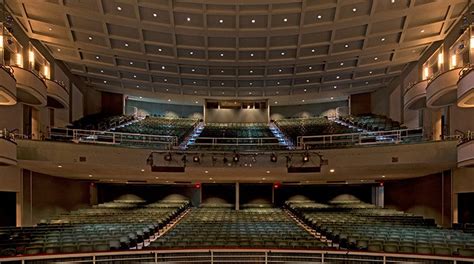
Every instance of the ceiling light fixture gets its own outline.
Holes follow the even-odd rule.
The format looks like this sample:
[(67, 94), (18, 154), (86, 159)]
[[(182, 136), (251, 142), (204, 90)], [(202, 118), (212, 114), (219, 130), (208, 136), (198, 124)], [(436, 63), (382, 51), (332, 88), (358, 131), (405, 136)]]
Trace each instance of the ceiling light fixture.
[(286, 18), (284, 18), (283, 21), (286, 22), (289, 20)]
[(357, 8), (353, 8), (352, 11), (355, 12), (357, 11)]
[(252, 57), (255, 55), (252, 53), (249, 55)]
[(56, 50), (59, 52), (62, 50), (59, 48)]
[(333, 173), (335, 172), (335, 169), (330, 169), (330, 172)]
[(127, 43), (125, 43), (124, 46), (127, 47), (130, 45)]
[(333, 98), (335, 97), (330, 97), (331, 100), (335, 99)]
[(186, 20), (189, 22), (191, 21), (191, 18), (189, 17), (188, 16)]
[(220, 23), (222, 24), (224, 22), (223, 19), (220, 19), (219, 22)]
[(314, 49), (312, 49), (311, 52), (314, 53), (317, 51)]
[(157, 50), (160, 52), (162, 52), (162, 49), (160, 48)]
[(117, 6), (117, 10), (119, 11), (123, 11), (122, 10), (121, 6)]
[(345, 48), (349, 48), (349, 45), (347, 44), (344, 45)]
[(384, 42), (385, 40), (385, 38), (381, 38), (381, 41)]
[(95, 57), (97, 61), (98, 60), (101, 58), (98, 56)]
[(153, 17), (157, 18), (156, 17), (158, 16), (157, 13), (153, 13)]
[(94, 38), (91, 36), (88, 37), (89, 41), (90, 41)]
[(284, 56), (285, 54), (285, 52), (281, 52), (281, 55)]
[(257, 20), (253, 19), (252, 18), (251, 23), (255, 23), (256, 21)]
[(322, 15), (317, 15), (317, 19), (322, 19)]

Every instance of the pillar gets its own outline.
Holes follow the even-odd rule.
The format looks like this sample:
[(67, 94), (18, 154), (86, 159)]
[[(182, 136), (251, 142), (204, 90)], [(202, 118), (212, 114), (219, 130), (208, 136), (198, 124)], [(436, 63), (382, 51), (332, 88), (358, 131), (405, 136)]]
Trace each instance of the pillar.
[(236, 182), (235, 185), (235, 210), (240, 210), (240, 187), (239, 182)]

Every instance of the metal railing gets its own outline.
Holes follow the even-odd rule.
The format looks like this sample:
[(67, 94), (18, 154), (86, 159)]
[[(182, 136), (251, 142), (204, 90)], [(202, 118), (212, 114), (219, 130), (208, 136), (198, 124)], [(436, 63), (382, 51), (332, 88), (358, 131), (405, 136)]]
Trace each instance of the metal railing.
[(15, 136), (12, 132), (11, 134), (7, 129), (4, 129), (0, 130), (0, 138), (8, 140), (14, 142), (15, 140)]
[(30, 256), (8, 257), (0, 258), (0, 263), (18, 262), (23, 263), (114, 263), (186, 263), (385, 263), (474, 263), (474, 258), (470, 257), (441, 256), (410, 254), (386, 253), (378, 253), (355, 251), (333, 250), (280, 250), (274, 249), (270, 250), (266, 249), (186, 249), (184, 250), (140, 250), (108, 252), (65, 254), (57, 254)]
[(338, 145), (359, 145), (382, 144), (397, 144), (403, 142), (421, 141), (423, 138), (423, 128), (418, 128), (416, 129), (405, 129), (386, 131), (379, 131), (373, 132), (369, 131), (358, 133), (335, 134), (311, 136), (301, 136), (297, 138), (297, 145), (299, 148), (306, 149), (311, 146), (328, 147)]
[(241, 138), (219, 137), (198, 137), (196, 141), (191, 145), (198, 146), (255, 146), (253, 145), (262, 146), (272, 146), (281, 145), (276, 137), (272, 137), (250, 138)]
[(460, 80), (466, 76), (474, 69), (473, 65), (469, 64), (466, 65), (460, 70), (459, 75), (459, 80)]
[(77, 143), (91, 143), (100, 144), (123, 145), (138, 145), (153, 146), (160, 145), (168, 149), (170, 149), (178, 144), (178, 140), (176, 136), (160, 135), (154, 135), (130, 133), (112, 132), (108, 131), (88, 130), (61, 128), (50, 128), (49, 133), (47, 138), (54, 141), (71, 141)]

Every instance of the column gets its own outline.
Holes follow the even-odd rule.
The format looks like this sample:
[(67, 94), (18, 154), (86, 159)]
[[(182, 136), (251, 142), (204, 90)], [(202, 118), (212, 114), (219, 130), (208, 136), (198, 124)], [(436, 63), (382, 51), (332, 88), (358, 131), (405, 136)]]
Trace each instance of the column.
[(236, 182), (235, 185), (235, 210), (240, 210), (240, 187), (239, 182)]

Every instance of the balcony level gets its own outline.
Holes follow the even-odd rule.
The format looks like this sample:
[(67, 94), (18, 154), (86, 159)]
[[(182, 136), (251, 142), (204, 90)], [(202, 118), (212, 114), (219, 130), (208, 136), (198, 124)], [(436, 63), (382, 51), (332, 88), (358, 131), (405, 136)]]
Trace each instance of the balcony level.
[(0, 134), (0, 166), (11, 165), (17, 165), (17, 144), (9, 138), (5, 137), (4, 138), (2, 134)]
[(457, 96), (457, 103), (458, 107), (469, 108), (474, 107), (474, 73), (473, 68), (474, 67), (470, 66), (465, 68), (461, 71), (460, 76), (458, 83)]
[(457, 150), (457, 159), (458, 159), (457, 163), (458, 167), (474, 167), (474, 138), (471, 138), (471, 140), (467, 140), (458, 145)]
[(16, 90), (16, 81), (13, 75), (11, 68), (3, 66), (1, 66), (0, 69), (0, 105), (13, 105), (17, 103)]
[(429, 81), (426, 90), (426, 101), (427, 107), (432, 108), (438, 108), (450, 105), (455, 104), (457, 100), (457, 83), (459, 79), (459, 73), (462, 68), (457, 68), (444, 72), (436, 76)]
[(47, 106), (60, 109), (69, 108), (69, 93), (67, 89), (63, 85), (56, 81), (48, 80), (46, 78), (45, 82), (47, 87)]
[(45, 106), (47, 103), (47, 88), (45, 83), (42, 78), (35, 73), (29, 70), (14, 66), (12, 66), (14, 76), (17, 81), (16, 85), (17, 89), (17, 95), (18, 101), (26, 104), (38, 106)]
[(418, 110), (426, 107), (426, 89), (428, 82), (427, 80), (424, 80), (413, 84), (410, 88), (407, 89), (404, 95), (405, 109), (414, 110)]

